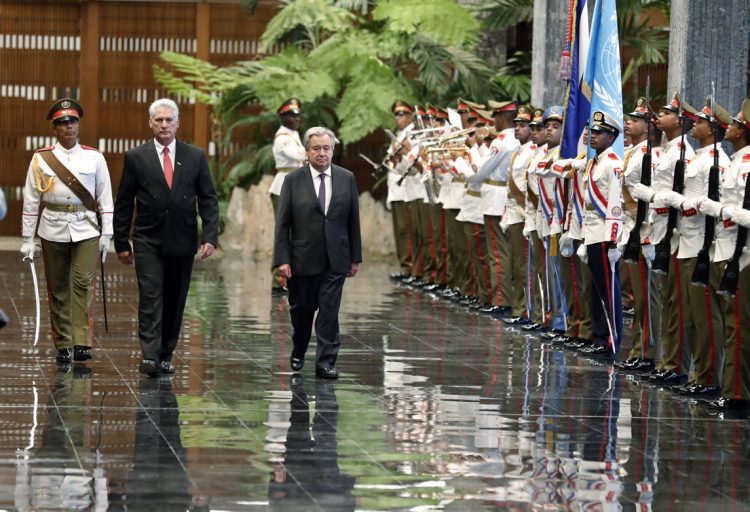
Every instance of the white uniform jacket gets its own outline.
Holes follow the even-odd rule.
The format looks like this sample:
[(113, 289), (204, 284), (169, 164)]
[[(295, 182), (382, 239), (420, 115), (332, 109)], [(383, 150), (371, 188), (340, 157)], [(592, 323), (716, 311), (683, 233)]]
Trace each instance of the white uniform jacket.
[[(58, 143), (53, 146), (35, 151), (29, 166), (23, 194), (24, 196), (22, 215), (22, 236), (27, 237), (34, 236), (37, 229), (38, 212), (41, 200), (50, 205), (69, 207), (71, 211), (58, 211), (46, 206), (42, 212), (38, 233), (41, 238), (55, 242), (76, 242), (92, 238), (101, 235), (112, 237), (113, 202), (110, 177), (105, 159), (99, 151), (91, 147), (77, 144), (68, 151)], [(63, 182), (46, 163), (40, 153), (44, 151), (51, 151), (57, 158), (81, 183), (97, 201), (102, 225), (98, 226), (96, 213), (85, 209), (81, 201)], [(44, 194), (39, 190), (52, 179), (52, 186)]]
[(276, 168), (276, 173), (269, 189), (268, 194), (279, 196), (280, 194), (284, 179), (287, 173), (300, 167), (306, 163), (306, 153), (298, 132), (290, 129), (282, 125), (276, 132), (272, 150)]

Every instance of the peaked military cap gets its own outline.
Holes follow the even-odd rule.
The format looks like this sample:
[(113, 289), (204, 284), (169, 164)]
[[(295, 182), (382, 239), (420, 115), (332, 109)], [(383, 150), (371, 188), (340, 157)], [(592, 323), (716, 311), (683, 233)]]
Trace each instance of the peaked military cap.
[(737, 122), (744, 126), (746, 129), (750, 130), (750, 99), (745, 99), (742, 104), (740, 112), (735, 116), (732, 119)]
[(553, 105), (543, 112), (542, 122), (545, 123), (550, 120), (554, 120), (562, 122), (563, 121), (564, 111), (562, 106), (557, 105)]
[(77, 120), (83, 117), (84, 112), (82, 107), (76, 100), (68, 98), (64, 98), (55, 102), (51, 107), (46, 118), (54, 123), (73, 119)]
[(695, 114), (697, 114), (697, 110), (686, 101), (680, 99), (679, 93), (676, 91), (668, 104), (661, 107), (662, 110), (666, 110), (674, 112), (679, 112), (680, 106), (681, 103), (685, 114), (689, 117), (694, 118)]
[(593, 131), (604, 131), (616, 135), (617, 135), (623, 130), (619, 122), (607, 113), (600, 111), (596, 111), (593, 115), (593, 124), (590, 129)]
[(473, 109), (481, 109), (486, 108), (484, 104), (475, 103), (470, 101), (459, 98), (457, 101), (457, 112), (462, 113), (469, 112)]
[(290, 114), (297, 115), (301, 114), (301, 106), (299, 100), (295, 98), (290, 98), (283, 103), (277, 110), (278, 115)]
[(402, 100), (396, 100), (392, 105), (391, 110), (393, 114), (396, 114), (402, 112), (410, 114), (413, 113), (413, 108), (406, 102)]
[(516, 110), (517, 106), (515, 102), (511, 101), (506, 101), (498, 102), (490, 100), (488, 102), (490, 108), (492, 108), (492, 112), (493, 116), (499, 114), (503, 112), (512, 112)]
[[(714, 120), (718, 126), (727, 129), (732, 120), (732, 116), (729, 112), (714, 101), (714, 110), (713, 114)], [(705, 105), (701, 112), (696, 115), (696, 117), (711, 121), (712, 114), (711, 109), (711, 98), (709, 95), (706, 99)]]
[(646, 120), (650, 118), (653, 119), (652, 113), (650, 111), (650, 107), (647, 103), (645, 97), (640, 97), (637, 101), (634, 110), (628, 114), (631, 117), (635, 117)]
[(515, 116), (513, 120), (515, 122), (524, 122), (529, 123), (532, 121), (534, 113), (534, 108), (530, 105), (520, 105), (516, 111)]
[(531, 123), (530, 121), (530, 126), (541, 126), (543, 123), (543, 118), (545, 110), (542, 108), (535, 108), (533, 113), (533, 117)]

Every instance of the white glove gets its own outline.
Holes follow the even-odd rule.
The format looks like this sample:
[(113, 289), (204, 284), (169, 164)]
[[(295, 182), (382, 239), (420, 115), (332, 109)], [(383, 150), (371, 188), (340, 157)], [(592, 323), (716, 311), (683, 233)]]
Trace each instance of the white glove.
[(522, 231), (523, 237), (528, 240), (530, 237), (530, 232), (532, 232), (525, 227), (524, 227)]
[(570, 164), (572, 168), (579, 172), (584, 170), (588, 162), (586, 158), (581, 158), (579, 159), (575, 159), (571, 160)]
[(569, 237), (567, 233), (563, 233), (559, 239), (560, 253), (562, 256), (567, 258), (571, 257), (574, 253), (575, 247), (574, 249), (574, 244), (573, 240)]
[(720, 218), (723, 206), (720, 202), (714, 201), (705, 196), (703, 196), (697, 201), (696, 206), (697, 210), (702, 214), (717, 218)]
[(643, 244), (642, 247), (642, 252), (644, 257), (647, 262), (649, 267), (651, 266), (655, 258), (655, 246), (652, 244)]
[(582, 262), (582, 263), (587, 264), (588, 262), (587, 250), (587, 246), (582, 241), (576, 253), (579, 258)]
[(98, 249), (101, 256), (101, 262), (104, 263), (106, 259), (107, 254), (109, 247), (111, 237), (107, 235), (102, 235), (99, 239)]
[(508, 228), (507, 215), (508, 214), (504, 215), (503, 215), (500, 221), (499, 225), (503, 233), (506, 233)]
[(742, 208), (737, 208), (734, 212), (732, 216), (732, 221), (738, 224), (747, 228), (750, 228), (750, 210)]
[(631, 192), (632, 197), (636, 199), (648, 202), (652, 201), (654, 194), (654, 190), (638, 182), (633, 188)]
[(22, 257), (25, 261), (27, 259), (33, 261), (34, 257), (35, 249), (34, 237), (24, 237), (20, 250)]
[(616, 263), (621, 257), (622, 256), (622, 252), (617, 248), (610, 248), (607, 253), (610, 264)]
[(681, 210), (682, 204), (685, 200), (685, 198), (683, 195), (673, 191), (668, 191), (657, 194), (654, 200), (654, 203), (661, 202), (663, 206), (668, 206), (676, 208)]

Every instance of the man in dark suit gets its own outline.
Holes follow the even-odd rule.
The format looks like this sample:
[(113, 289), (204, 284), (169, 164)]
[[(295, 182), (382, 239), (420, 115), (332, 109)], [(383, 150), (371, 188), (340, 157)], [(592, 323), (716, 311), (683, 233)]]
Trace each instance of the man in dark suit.
[(362, 260), (357, 187), (354, 175), (349, 171), (331, 163), (335, 142), (334, 133), (323, 127), (309, 128), (304, 137), (304, 144), (309, 164), (287, 174), (282, 187), (276, 219), (274, 257), (274, 265), (280, 275), (288, 280), (290, 314), (293, 328), (293, 349), (290, 359), (291, 370), (300, 371), (304, 364), (304, 357), (309, 343), (316, 308), (315, 331), (317, 339), (316, 364), (316, 376), (334, 380), (339, 377), (335, 365), (340, 345), (338, 315), (345, 277), (354, 277)]
[[(212, 255), (217, 244), (219, 216), (218, 201), (204, 152), (198, 148), (176, 140), (176, 132), (179, 126), (179, 109), (171, 99), (159, 99), (149, 107), (149, 123), (154, 135), (154, 139), (125, 153), (123, 172), (115, 204), (114, 219), (115, 248), (120, 261), (128, 265), (135, 262), (139, 291), (139, 340), (144, 355), (138, 371), (154, 377), (160, 372), (173, 373), (172, 354), (176, 349), (196, 251), (202, 260)], [(128, 239), (133, 215), (134, 204), (137, 204), (132, 250)], [(198, 245), (196, 203), (202, 222), (202, 243)]]

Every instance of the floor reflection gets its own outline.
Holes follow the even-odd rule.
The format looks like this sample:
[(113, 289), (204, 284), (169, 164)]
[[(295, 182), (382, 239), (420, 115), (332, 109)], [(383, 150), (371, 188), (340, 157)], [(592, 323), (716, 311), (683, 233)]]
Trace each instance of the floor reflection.
[(282, 461), (274, 463), (268, 491), (270, 510), (287, 511), (305, 511), (319, 509), (335, 512), (354, 511), (355, 500), (351, 492), (354, 486), (355, 478), (341, 473), (338, 463), (337, 440), (338, 408), (334, 383), (317, 380), (315, 384), (315, 416), (310, 425), (310, 404), (302, 375), (296, 375), (291, 378), (290, 423), (284, 444), (285, 452)]
[[(703, 407), (566, 352), (437, 298), (388, 283), (386, 265), (365, 264), (360, 275), (346, 284), (342, 309), (341, 379), (337, 383), (317, 382), (310, 364), (295, 378), (288, 369), (290, 330), (286, 299), (268, 294), (268, 263), (226, 259), (196, 265), (182, 336), (175, 359), (177, 373), (168, 379), (141, 379), (136, 367), (140, 358), (135, 333), (137, 290), (132, 270), (113, 262), (106, 263), (110, 334), (104, 334), (99, 309), (95, 327), (94, 361), (58, 373), (47, 334), (33, 348), (34, 299), (27, 268), (12, 253), (0, 253), (0, 305), (11, 321), (0, 336), (0, 426), (0, 508), (22, 510), (406, 510), (418, 512), (433, 510), (750, 510), (750, 424), (709, 415)], [(42, 326), (49, 324), (43, 307)]]

